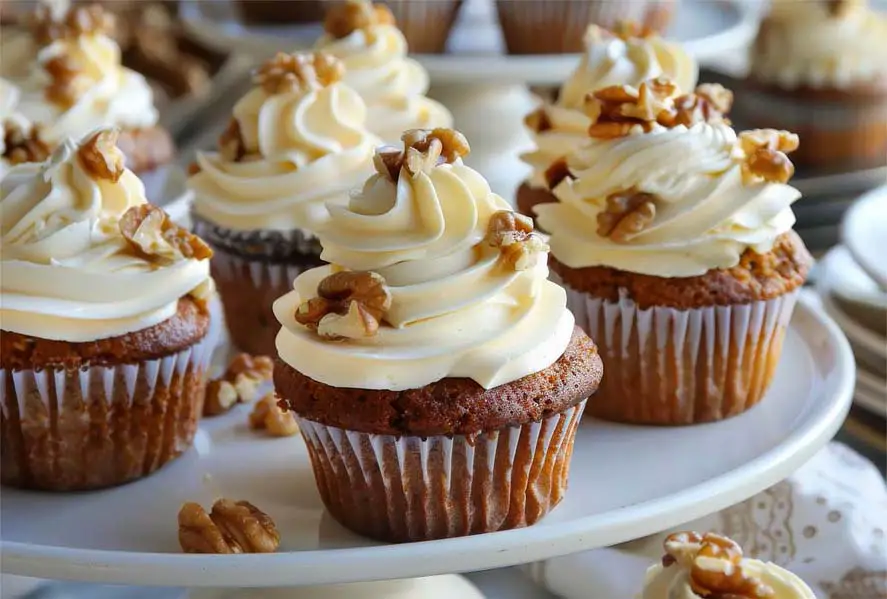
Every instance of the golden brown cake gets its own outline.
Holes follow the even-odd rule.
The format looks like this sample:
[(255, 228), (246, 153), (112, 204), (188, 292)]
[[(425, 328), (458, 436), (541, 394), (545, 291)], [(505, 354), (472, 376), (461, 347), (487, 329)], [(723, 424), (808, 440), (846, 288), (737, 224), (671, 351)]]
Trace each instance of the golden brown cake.
[(404, 135), (404, 150), (384, 149), (376, 152), (376, 172), (347, 206), (333, 210), (329, 224), (317, 232), (331, 265), (304, 272), (295, 280), (293, 290), (275, 302), (274, 310), (283, 327), (277, 339), (279, 357), (274, 376), (281, 407), (294, 411), (311, 459), (320, 494), (331, 514), (349, 529), (377, 539), (396, 542), (426, 540), (481, 533), (532, 525), (557, 505), (565, 494), (574, 437), (585, 403), (601, 381), (602, 369), (595, 344), (575, 325), (562, 288), (547, 280), (546, 245), (533, 231), (530, 220), (512, 212), (504, 200), (492, 193), (483, 176), (462, 164), (468, 141), (450, 129), (408, 131)]
[(540, 226), (551, 234), (552, 268), (567, 289), (568, 303), (578, 322), (598, 343), (607, 373), (589, 412), (603, 419), (645, 424), (680, 425), (724, 419), (747, 410), (762, 399), (774, 373), (797, 294), (812, 261), (792, 226), (795, 220), (790, 206), (801, 194), (786, 184), (794, 170), (786, 154), (798, 147), (798, 137), (785, 131), (759, 130), (736, 134), (724, 117), (733, 101), (730, 92), (717, 85), (703, 85), (687, 94), (662, 77), (639, 87), (617, 86), (596, 91), (586, 108), (592, 121), (588, 141), (567, 160), (567, 173), (553, 190), (560, 202), (536, 206)]

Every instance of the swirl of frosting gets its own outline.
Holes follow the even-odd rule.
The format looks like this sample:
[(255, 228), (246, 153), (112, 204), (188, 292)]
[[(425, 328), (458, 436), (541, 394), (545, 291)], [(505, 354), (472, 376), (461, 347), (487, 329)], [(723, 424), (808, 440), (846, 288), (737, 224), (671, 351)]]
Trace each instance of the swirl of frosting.
[(146, 203), (144, 187), (132, 171), (122, 169), (122, 153), (112, 158), (120, 164), (119, 178), (95, 175), (83, 158), (83, 149), (97, 138), (91, 134), (80, 146), (71, 140), (64, 140), (45, 164), (30, 163), (14, 167), (2, 181), (0, 245), (3, 254), (0, 263), (2, 299), (0, 318), (4, 330), (46, 339), (82, 342), (117, 336), (152, 326), (175, 315), (178, 299), (191, 293), (201, 293), (210, 283), (208, 261), (185, 258), (161, 263), (135, 250), (119, 229), (120, 218), (130, 209)]
[(802, 87), (844, 89), (854, 86), (874, 84), (883, 92), (887, 87), (887, 16), (869, 9), (864, 2), (847, 1), (835, 3), (820, 1), (799, 3), (782, 1), (774, 3), (771, 15), (764, 21), (753, 49), (751, 71), (756, 78), (788, 88)]
[[(393, 22), (393, 18), (384, 5), (373, 6), (365, 0), (352, 1), (341, 7), (331, 9), (327, 22), (327, 33), (316, 42), (316, 49), (333, 55), (342, 60), (346, 69), (344, 81), (362, 96), (367, 105), (368, 113), (367, 128), (386, 143), (398, 143), (404, 130), (415, 128), (451, 127), (453, 119), (449, 111), (441, 104), (424, 96), (430, 84), (428, 73), (418, 62), (407, 57), (408, 48), (405, 37)], [(350, 16), (356, 18), (366, 16), (365, 27), (346, 26), (350, 31), (340, 37), (330, 23)], [(379, 19), (377, 11), (385, 11), (386, 19)], [(347, 14), (343, 15), (335, 14), (336, 9)]]
[[(42, 139), (54, 146), (67, 137), (78, 138), (97, 128), (110, 126), (126, 129), (148, 128), (157, 124), (159, 114), (153, 103), (153, 94), (147, 81), (142, 75), (122, 66), (121, 50), (118, 44), (100, 28), (58, 36), (36, 52), (36, 61), (27, 77), (20, 82), (22, 93), (19, 110), (30, 122), (40, 125)], [(66, 18), (74, 19), (77, 11), (97, 11), (97, 7), (74, 7)]]
[[(412, 168), (409, 162), (389, 170), (384, 163), (347, 206), (330, 206), (331, 220), (317, 233), (324, 248), (322, 257), (333, 264), (309, 271), (296, 278), (293, 291), (276, 301), (273, 311), (283, 326), (276, 341), (280, 357), (294, 368), (317, 381), (337, 387), (398, 390), (418, 388), (446, 377), (468, 377), (488, 389), (545, 369), (561, 356), (568, 344), (575, 323), (566, 306), (565, 291), (547, 280), (546, 248), (534, 234), (512, 247), (522, 257), (491, 244), (489, 231), (512, 214), (506, 201), (494, 194), (482, 176), (453, 157), (441, 164)], [(376, 334), (332, 343), (296, 321), (295, 313), (302, 303), (318, 295), (318, 284), (330, 274), (342, 269), (378, 273), (390, 291), (391, 303)]]
[(590, 25), (585, 37), (586, 49), (579, 65), (561, 88), (556, 101), (539, 109), (545, 121), (545, 127), (531, 126), (536, 149), (521, 157), (534, 169), (529, 182), (536, 187), (547, 187), (544, 172), (553, 162), (568, 155), (587, 139), (586, 131), (591, 123), (582, 110), (587, 94), (612, 85), (630, 85), (636, 88), (644, 81), (665, 75), (676, 82), (679, 88), (689, 90), (695, 87), (698, 75), (698, 63), (680, 46), (666, 41), (655, 35), (642, 37), (628, 25), (623, 25), (614, 33), (595, 25)]
[[(537, 206), (540, 227), (551, 233), (551, 253), (562, 263), (573, 268), (606, 266), (630, 272), (665, 277), (687, 277), (705, 274), (708, 270), (735, 266), (747, 248), (763, 253), (770, 250), (779, 235), (789, 230), (796, 221), (790, 205), (800, 197), (799, 191), (770, 177), (754, 175), (750, 169), (759, 148), (771, 148), (787, 179), (793, 169), (786, 156), (777, 151), (780, 144), (797, 145), (797, 137), (773, 131), (748, 132), (739, 137), (725, 121), (712, 120), (666, 127), (654, 122), (639, 131), (613, 139), (590, 139), (567, 161), (570, 174), (553, 189), (560, 202)], [(643, 218), (640, 225), (627, 234), (613, 235), (613, 219), (617, 217)], [(645, 213), (629, 216), (636, 209)], [(691, 94), (682, 98), (699, 99)]]
[(315, 83), (277, 89), (262, 82), (262, 70), (257, 75), (257, 86), (234, 106), (233, 143), (238, 147), (233, 157), (222, 153), (199, 153), (196, 159), (201, 171), (189, 179), (189, 187), (194, 193), (194, 210), (200, 216), (216, 224), (236, 230), (274, 229), (281, 230), (301, 229), (312, 232), (327, 216), (326, 203), (346, 203), (350, 190), (360, 185), (372, 171), (372, 154), (377, 141), (364, 127), (366, 108), (360, 96), (345, 84), (337, 80), (320, 83), (312, 65), (295, 66), (291, 61), (313, 60), (322, 55), (280, 55), (262, 68), (291, 68), (311, 70), (306, 77)]

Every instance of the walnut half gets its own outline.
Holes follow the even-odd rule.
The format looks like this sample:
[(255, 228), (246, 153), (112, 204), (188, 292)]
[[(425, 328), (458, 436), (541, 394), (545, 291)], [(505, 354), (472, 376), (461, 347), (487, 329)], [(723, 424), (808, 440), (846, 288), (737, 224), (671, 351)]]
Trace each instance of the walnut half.
[(38, 126), (31, 126), (14, 119), (7, 119), (3, 124), (3, 158), (7, 160), (9, 164), (14, 165), (32, 162), (42, 162), (50, 156), (50, 147), (40, 139), (40, 131)]
[(606, 209), (597, 215), (597, 233), (603, 237), (607, 237), (618, 243), (625, 243), (645, 229), (655, 218), (657, 197), (653, 194), (638, 191), (635, 187), (627, 190), (612, 194), (606, 198)]
[(742, 154), (742, 169), (743, 183), (752, 184), (762, 181), (781, 183), (789, 182), (794, 173), (794, 166), (786, 154), (799, 148), (799, 137), (795, 134), (789, 132), (770, 129), (757, 129), (739, 133), (739, 148)]
[(125, 157), (117, 146), (119, 131), (115, 129), (105, 129), (98, 132), (81, 145), (78, 151), (79, 160), (86, 171), (96, 178), (106, 179), (116, 183), (125, 172)]
[(170, 263), (186, 259), (206, 260), (212, 256), (212, 250), (202, 239), (174, 223), (162, 209), (147, 203), (132, 207), (122, 216), (119, 225), (120, 232), (129, 243), (136, 253), (151, 261), (162, 263)]
[(298, 433), (299, 429), (293, 413), (279, 407), (277, 398), (274, 393), (269, 393), (257, 402), (249, 417), (249, 427), (254, 430), (265, 430), (270, 436), (279, 437), (285, 437), (292, 436)]
[(344, 65), (340, 60), (329, 54), (321, 52), (312, 53), (279, 53), (273, 58), (261, 66), (254, 74), (254, 82), (263, 87), (268, 94), (279, 94), (324, 87), (331, 85), (341, 80), (344, 75)]
[(303, 303), (296, 309), (295, 320), (305, 326), (316, 331), (320, 336), (328, 339), (337, 340), (348, 338), (355, 339), (374, 336), (391, 305), (391, 295), (383, 277), (375, 272), (365, 271), (341, 271), (328, 276), (319, 283), (317, 290), (318, 296)]
[(405, 131), (402, 138), (405, 147), (402, 151), (391, 148), (380, 148), (374, 156), (374, 162), (377, 172), (396, 182), (402, 169), (413, 177), (422, 172), (428, 173), (431, 169), (441, 164), (451, 164), (470, 153), (470, 149), (467, 139), (458, 131), (446, 128), (436, 128), (431, 130), (423, 129), (414, 129)]
[(76, 38), (85, 35), (113, 35), (116, 24), (116, 20), (113, 14), (104, 10), (101, 4), (81, 5), (68, 8), (65, 14), (59, 19), (55, 12), (55, 8), (46, 3), (38, 6), (30, 18), (30, 23), (32, 35), (37, 44), (44, 46), (60, 39)]
[(395, 19), (390, 9), (385, 4), (374, 4), (368, 0), (348, 0), (328, 8), (324, 22), (324, 28), (327, 34), (334, 38), (339, 39), (343, 38), (358, 30), (364, 30), (368, 33), (371, 28), (375, 26), (395, 24)]
[(247, 501), (233, 501), (225, 498), (216, 500), (209, 515), (200, 504), (190, 502), (183, 505), (178, 515), (178, 535), (181, 548), (185, 553), (226, 554), (259, 553), (273, 553), (278, 549), (280, 537), (274, 522), (269, 516)]
[(532, 219), (521, 214), (506, 210), (494, 212), (489, 221), (485, 240), (487, 244), (500, 249), (503, 264), (516, 271), (522, 271), (534, 267), (549, 248), (539, 235), (535, 234)]

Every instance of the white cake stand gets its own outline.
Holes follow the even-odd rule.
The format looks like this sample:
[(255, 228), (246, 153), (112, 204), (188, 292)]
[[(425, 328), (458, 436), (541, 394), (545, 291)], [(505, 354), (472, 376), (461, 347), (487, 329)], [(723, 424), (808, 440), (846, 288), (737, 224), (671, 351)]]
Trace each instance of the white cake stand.
[[(648, 428), (610, 424), (587, 419), (580, 428), (573, 455), (570, 488), (563, 503), (541, 523), (522, 529), (425, 543), (384, 545), (357, 536), (339, 526), (323, 509), (302, 440), (298, 438), (273, 439), (261, 437), (247, 428), (248, 406), (202, 423), (192, 451), (145, 480), (110, 490), (76, 494), (45, 494), (3, 488), (0, 510), (0, 567), (5, 574), (108, 583), (194, 587), (272, 587), (319, 585), (417, 577), (502, 567), (611, 545), (646, 536), (734, 505), (787, 477), (833, 437), (849, 408), (854, 384), (854, 364), (849, 345), (835, 324), (812, 303), (803, 299), (795, 312), (774, 382), (762, 404), (736, 418), (719, 423), (679, 428)], [(220, 496), (250, 500), (272, 516), (280, 529), (282, 544), (278, 553), (267, 555), (183, 555), (178, 547), (176, 516), (183, 501), (197, 501), (207, 506)]]
[[(473, 151), (467, 162), (484, 174), (495, 191), (511, 201), (517, 186), (527, 177), (528, 169), (518, 158), (519, 151), (531, 149), (532, 143), (522, 124), (523, 118), (538, 102), (527, 90), (527, 85), (560, 85), (578, 65), (579, 55), (515, 56), (504, 54), (502, 41), (491, 0), (467, 0), (451, 34), (446, 54), (413, 56), (429, 70), (432, 82), (431, 95), (446, 105), (454, 115), (456, 126), (467, 136)], [(320, 26), (244, 26), (237, 18), (236, 9), (229, 0), (202, 0), (195, 3), (183, 3), (182, 16), (191, 32), (206, 44), (248, 54), (260, 60), (278, 51), (310, 47), (321, 34)], [(754, 3), (712, 2), (708, 0), (685, 0), (666, 36), (681, 42), (701, 62), (745, 47), (755, 34), (758, 18)]]

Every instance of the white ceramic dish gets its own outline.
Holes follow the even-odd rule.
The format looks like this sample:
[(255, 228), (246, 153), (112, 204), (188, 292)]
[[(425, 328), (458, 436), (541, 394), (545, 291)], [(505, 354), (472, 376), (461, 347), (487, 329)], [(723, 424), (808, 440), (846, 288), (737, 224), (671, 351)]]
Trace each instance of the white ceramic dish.
[[(832, 438), (847, 412), (854, 385), (854, 363), (849, 347), (836, 325), (806, 298), (799, 303), (786, 339), (783, 358), (767, 398), (752, 411), (725, 422), (684, 428), (643, 428), (589, 421), (581, 426), (574, 452), (570, 491), (562, 504), (545, 520), (531, 528), (433, 542), (386, 546), (358, 537), (341, 528), (323, 510), (301, 439), (264, 439), (246, 428), (247, 406), (203, 424), (191, 452), (145, 480), (112, 490), (78, 494), (43, 494), (4, 489), (0, 515), (0, 564), (4, 573), (125, 584), (228, 587), (312, 585), (411, 577), (501, 567), (623, 542), (645, 536), (733, 505), (785, 478)], [(185, 500), (208, 504), (220, 496), (250, 500), (268, 512), (277, 522), (283, 538), (280, 553), (269, 555), (181, 555), (176, 538), (176, 513)]]
[(862, 368), (857, 368), (857, 382), (854, 397), (854, 402), (869, 411), (882, 417), (887, 418), (887, 384), (883, 378), (867, 371)]
[(858, 323), (844, 312), (827, 293), (821, 294), (822, 303), (826, 311), (836, 322), (854, 345), (882, 359), (887, 361), (887, 338), (881, 336)]
[[(844, 246), (839, 246), (832, 249), (820, 262), (820, 276), (817, 282), (817, 286), (848, 302), (855, 303), (875, 311), (883, 312), (883, 318), (887, 320), (887, 290), (881, 288), (855, 260), (849, 250)], [(884, 220), (884, 235), (887, 236), (887, 220)]]
[(866, 194), (846, 213), (842, 227), (842, 240), (856, 261), (878, 284), (883, 290), (887, 290), (887, 184)]

